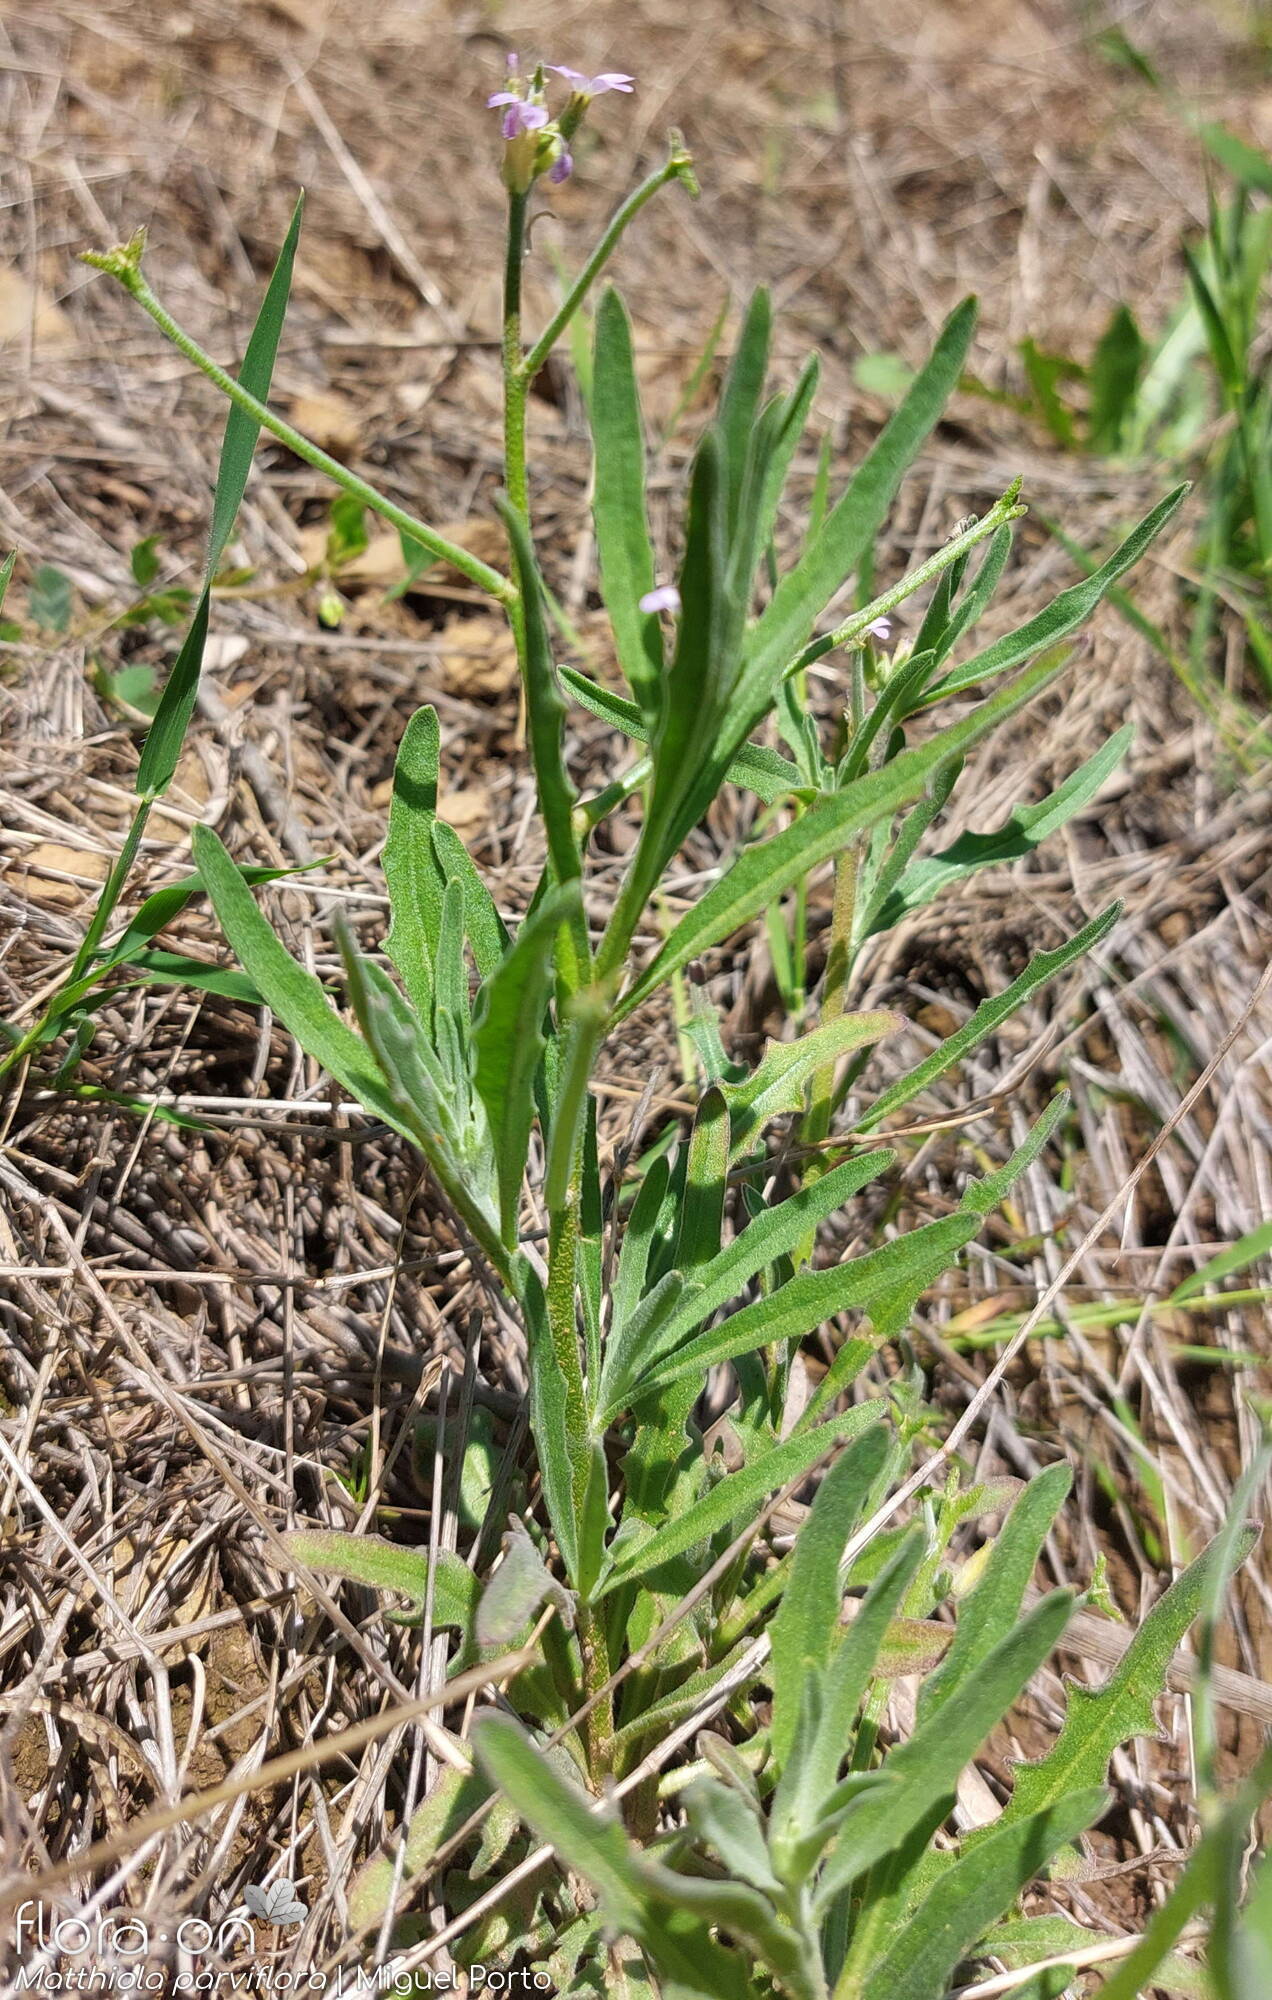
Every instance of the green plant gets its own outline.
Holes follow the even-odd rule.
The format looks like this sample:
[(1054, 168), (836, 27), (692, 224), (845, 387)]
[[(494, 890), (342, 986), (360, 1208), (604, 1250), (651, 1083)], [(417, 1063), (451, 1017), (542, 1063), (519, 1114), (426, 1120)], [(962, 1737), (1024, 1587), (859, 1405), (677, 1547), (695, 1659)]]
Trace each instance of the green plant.
[[(1020, 1502), (927, 1695), (917, 1735), (878, 1762), (884, 1652), (930, 1666), (946, 1548), (961, 1523), (991, 1503), (976, 1489), (928, 1495), (928, 1532), (848, 1540), (895, 1489), (931, 1419), (910, 1376), (854, 1405), (852, 1385), (1047, 1142), (1065, 1108), (1058, 1096), (1005, 1164), (966, 1184), (948, 1216), (905, 1233), (888, 1226), (886, 1188), (898, 1155), (867, 1137), (962, 1061), (1034, 992), (1111, 932), (1116, 905), (1026, 969), (911, 1071), (885, 1088), (869, 1085), (870, 1052), (899, 1025), (894, 1015), (850, 1011), (853, 967), (865, 940), (980, 867), (1027, 853), (1094, 795), (1126, 745), (1124, 731), (1043, 802), (1022, 802), (1000, 828), (922, 851), (970, 750), (1063, 671), (1063, 643), (1173, 516), (1184, 488), (1163, 499), (1100, 569), (990, 646), (967, 646), (1010, 557), (1019, 485), (909, 573), (821, 629), (846, 582), (872, 573), (874, 543), (894, 496), (964, 370), (975, 306), (959, 306), (899, 407), (833, 506), (823, 466), (806, 535), (783, 568), (776, 542), (779, 505), (813, 407), (817, 364), (768, 399), (770, 304), (754, 297), (690, 472), (677, 585), (661, 585), (646, 512), (646, 457), (629, 318), (612, 289), (598, 302), (588, 381), (600, 582), (627, 695), (555, 661), (549, 603), (531, 534), (527, 392), (637, 212), (665, 185), (696, 189), (681, 143), (620, 208), (544, 331), (528, 343), (520, 311), (529, 204), (540, 179), (560, 176), (592, 97), (631, 80), (578, 78), (553, 119), (542, 68), (501, 92), (509, 217), (504, 342), (506, 575), (399, 509), (269, 411), (258, 372), (235, 381), (175, 323), (142, 275), (140, 240), (97, 259), (222, 391), (252, 435), (266, 428), (426, 554), (444, 556), (506, 612), (517, 647), (545, 861), (531, 905), (511, 933), (465, 847), (437, 815), (440, 727), (432, 707), (411, 718), (397, 760), (384, 863), (392, 912), (385, 963), (336, 927), (352, 1020), (283, 947), (212, 828), (195, 830), (198, 873), (253, 991), (365, 1109), (420, 1150), (485, 1276), (525, 1331), (533, 1450), (503, 1562), (474, 1609), (456, 1559), (323, 1531), (295, 1543), (307, 1566), (404, 1593), (427, 1622), (459, 1627), (458, 1665), (539, 1622), (540, 1658), (506, 1692), (524, 1725), (491, 1719), (479, 1738), (487, 1774), (451, 1772), (406, 1832), (410, 1875), (485, 1814), (476, 1874), (495, 1866), (529, 1820), (599, 1892), (594, 1908), (546, 1876), (532, 1894), (524, 1932), (537, 1948), (562, 1930), (570, 1980), (603, 1976), (606, 1926), (637, 1942), (666, 1992), (750, 1991), (735, 1945), (742, 1940), (782, 1990), (935, 1994), (1047, 1858), (1099, 1815), (1104, 1764), (1116, 1743), (1146, 1726), (1146, 1693), (1196, 1604), (1205, 1562), (1170, 1592), (1136, 1641), (1135, 1664), (1065, 1736), (996, 1835), (957, 1860), (969, 1897), (965, 1927), (898, 1970), (885, 1935), (938, 1881), (929, 1847), (963, 1765), (1059, 1638), (1072, 1601), (1062, 1592), (1017, 1626), (1021, 1594), (1064, 1482), (1049, 1474)], [(632, 1013), (785, 897), (791, 902), (787, 979), (807, 1028), (747, 1071), (729, 1059), (709, 1007), (683, 1021), (703, 1085), (690, 1128), (664, 1132), (623, 1187), (602, 1175), (593, 1082), (606, 1041)], [(751, 790), (764, 808), (756, 834), (639, 966), (636, 948), (682, 845), (726, 784)], [(712, 1746), (724, 1774), (687, 1795), (688, 1826), (666, 1835), (648, 1756), (666, 1733), (728, 1703), (747, 1742)], [(599, 795), (576, 795), (564, 735), (569, 694), (634, 742), (632, 760)], [(588, 878), (589, 846), (603, 820), (640, 803), (640, 827), (615, 896), (602, 908)], [(811, 872), (827, 862), (836, 876), (828, 965), (814, 1009), (800, 917)], [(791, 1411), (792, 1370), (802, 1339), (848, 1312), (862, 1316), (805, 1408)], [(834, 1458), (792, 1556), (765, 1547), (771, 1513)], [(730, 1364), (732, 1464), (694, 1420), (705, 1377)], [(852, 1202), (871, 1243), (860, 1255), (818, 1266), (821, 1227)], [(809, 669), (840, 654), (845, 714), (826, 732), (806, 698)], [(351, 1900), (355, 1922), (388, 1920), (395, 1866), (376, 1863)], [(597, 1824), (580, 1785), (628, 1787), (628, 1829)], [(888, 651), (890, 611), (930, 586), (913, 645)], [(190, 714), (198, 657), (184, 651), (161, 705)], [(775, 1706), (767, 1738), (747, 1731), (770, 1652)], [(870, 1590), (846, 1638), (836, 1620), (845, 1575)], [(768, 1126), (794, 1118), (800, 1145), (773, 1157)], [(754, 740), (771, 717), (784, 749)], [(541, 1250), (526, 1182), (548, 1226)], [(851, 1090), (852, 1132), (836, 1129)]]

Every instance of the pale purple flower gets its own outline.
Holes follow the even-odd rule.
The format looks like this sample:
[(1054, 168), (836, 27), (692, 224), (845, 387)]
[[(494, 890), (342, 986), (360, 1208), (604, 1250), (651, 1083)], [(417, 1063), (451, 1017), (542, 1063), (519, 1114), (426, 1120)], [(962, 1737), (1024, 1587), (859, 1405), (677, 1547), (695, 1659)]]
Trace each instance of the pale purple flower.
[(885, 642), (890, 639), (892, 630), (891, 621), (885, 617), (880, 617), (872, 622), (866, 629), (870, 636), (881, 642)]
[(656, 588), (642, 595), (639, 601), (639, 609), (643, 612), (652, 614), (663, 611), (679, 612), (681, 605), (680, 593), (675, 585), (667, 584)]
[(605, 72), (591, 77), (567, 66), (557, 65), (546, 65), (548, 69), (570, 82), (575, 94), (589, 98), (612, 91), (630, 93), (634, 90), (635, 78), (624, 73)]
[(501, 124), (502, 137), (509, 142), (523, 133), (542, 129), (548, 122), (548, 114), (545, 107), (528, 102), (513, 92), (504, 91), (492, 94), (487, 101), (488, 108), (507, 106)]
[(548, 179), (552, 184), (561, 184), (569, 178), (573, 168), (573, 158), (570, 152), (563, 146), (549, 172)]

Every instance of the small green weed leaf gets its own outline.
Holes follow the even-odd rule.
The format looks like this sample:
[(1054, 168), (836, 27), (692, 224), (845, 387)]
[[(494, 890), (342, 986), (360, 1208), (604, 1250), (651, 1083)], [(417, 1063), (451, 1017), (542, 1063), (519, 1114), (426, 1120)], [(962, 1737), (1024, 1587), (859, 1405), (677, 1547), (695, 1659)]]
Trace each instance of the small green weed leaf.
[(353, 560), (367, 548), (369, 539), (365, 506), (355, 495), (341, 492), (332, 502), (330, 508), (326, 555), (329, 567), (334, 570)]
[(1033, 993), (1103, 940), (1111, 931), (1121, 915), (1122, 904), (1114, 902), (1057, 950), (1037, 954), (1025, 969), (1002, 993), (981, 1002), (970, 1019), (909, 1073), (883, 1094), (859, 1121), (859, 1128), (868, 1130), (906, 1104), (997, 1030)]
[(1059, 383), (1081, 376), (1082, 370), (1066, 358), (1041, 349), (1031, 337), (1026, 337), (1019, 345), (1019, 354), (1038, 414), (1057, 443), (1064, 449), (1075, 449), (1078, 441), (1072, 412), (1059, 394)]
[(853, 378), (856, 385), (868, 393), (888, 402), (899, 402), (909, 390), (915, 380), (914, 371), (896, 352), (877, 351), (860, 355), (853, 365)]
[(571, 883), (550, 890), (536, 910), (523, 921), (511, 949), (479, 991), (473, 1015), (474, 1078), (489, 1119), (498, 1176), (501, 1229), (506, 1246), (515, 1247), (523, 1178), (534, 1115), (534, 1081), (546, 1044), (543, 1026), (552, 981), (554, 952), (560, 928), (582, 912), (578, 885)]
[(699, 1840), (713, 1848), (733, 1877), (759, 1890), (779, 1895), (781, 1886), (773, 1874), (760, 1817), (741, 1792), (713, 1777), (695, 1778), (683, 1796), (690, 1827)]
[[(1057, 1742), (1042, 1761), (1016, 1766), (1014, 1792), (999, 1824), (1029, 1815), (1054, 1804), (1074, 1790), (1102, 1782), (1113, 1751), (1136, 1737), (1157, 1732), (1154, 1703), (1165, 1687), (1167, 1667), (1181, 1640), (1204, 1606), (1213, 1564), (1223, 1556), (1217, 1540), (1180, 1575), (1144, 1619), (1120, 1661), (1100, 1688), (1069, 1685), (1066, 1719)], [(1239, 1561), (1247, 1555), (1255, 1537), (1246, 1534), (1241, 1540)]]
[(115, 671), (100, 669), (95, 677), (96, 684), (104, 699), (151, 720), (157, 710), (159, 699), (156, 670), (148, 663), (136, 663)]
[(952, 1974), (987, 1929), (1013, 1903), (1030, 1880), (1041, 1874), (1053, 1855), (1099, 1819), (1108, 1802), (1107, 1792), (1097, 1788), (1073, 1792), (1057, 1803), (996, 1832), (960, 1857), (909, 1917), (884, 1956), (871, 1968), (861, 1988), (862, 2000), (944, 2000)]
[(1015, 1625), (1048, 1532), (1071, 1487), (1072, 1475), (1068, 1465), (1060, 1462), (1034, 1478), (1012, 1508), (988, 1556), (979, 1580), (960, 1606), (954, 1638), (941, 1667), (924, 1682), (918, 1697), (918, 1720), (921, 1725), (957, 1690)]
[[(214, 497), (203, 588), (189, 630), (171, 671), (141, 756), (136, 781), (137, 796), (151, 799), (165, 792), (174, 775), (196, 698), (209, 620), (211, 580), (216, 574), (245, 491), (259, 430), (257, 422), (237, 405), (232, 405), (226, 423)], [(303, 196), (297, 204), (248, 344), (239, 380), (259, 401), (267, 400), (288, 298), (303, 209)]]
[(160, 565), (157, 550), (160, 537), (156, 534), (151, 534), (134, 545), (129, 558), (131, 572), (134, 580), (140, 589), (147, 591), (158, 575)]
[(925, 696), (925, 706), (1016, 666), (1044, 648), (1052, 647), (1082, 624), (1106, 594), (1142, 556), (1180, 507), (1190, 488), (1185, 484), (1176, 488), (1152, 509), (1099, 569), (1055, 598), (1042, 612), (930, 686)]
[[(490, 1784), (480, 1772), (468, 1772), (444, 1766), (432, 1791), (412, 1815), (407, 1831), (398, 1892), (399, 1905), (408, 1903), (412, 1882), (427, 1870), (439, 1849), (490, 1797)], [(387, 1851), (376, 1855), (355, 1874), (347, 1890), (350, 1926), (356, 1930), (382, 1922), (392, 1896), (397, 1872), (396, 1835)]]
[(0, 609), (2, 609), (12, 577), (16, 559), (16, 550), (12, 550), (0, 565)]
[(72, 614), (72, 588), (70, 578), (54, 566), (46, 564), (35, 569), (28, 590), (28, 613), (33, 623), (41, 632), (57, 636), (68, 631)]
[(662, 696), (663, 654), (660, 618), (640, 610), (638, 601), (654, 587), (655, 571), (645, 506), (645, 446), (628, 315), (617, 293), (607, 286), (597, 310), (590, 410), (595, 456), (595, 484), (593, 507), (602, 593), (613, 632), (618, 661), (637, 699), (638, 713), (652, 726), (659, 713)]
[(879, 1402), (864, 1404), (812, 1431), (802, 1433), (770, 1449), (726, 1477), (649, 1540), (620, 1549), (613, 1566), (601, 1584), (598, 1595), (666, 1565), (741, 1516), (758, 1511), (759, 1502), (815, 1464), (839, 1440), (856, 1435), (878, 1419), (884, 1408)]
[(1008, 688), (987, 700), (971, 715), (916, 749), (901, 752), (881, 769), (865, 775), (833, 795), (819, 799), (799, 820), (771, 839), (744, 851), (692, 910), (681, 919), (653, 961), (618, 1003), (614, 1019), (621, 1020), (685, 964), (741, 927), (814, 868), (840, 851), (853, 837), (918, 798), (941, 767), (956, 758), (1039, 692), (1060, 671), (1057, 662), (1039, 662)]
[[(319, 1575), (332, 1575), (376, 1590), (398, 1592), (410, 1601), (401, 1622), (420, 1623), (429, 1587), (430, 1557), (427, 1549), (403, 1547), (376, 1535), (354, 1534), (331, 1530), (298, 1530), (282, 1535), (282, 1542), (297, 1564)], [(439, 1549), (432, 1564), (432, 1621), (436, 1628), (454, 1627), (469, 1638), (477, 1610), (478, 1585), (476, 1577), (455, 1554)]]
[(797, 1537), (790, 1576), (770, 1630), (773, 1700), (770, 1742), (779, 1769), (784, 1768), (794, 1737), (806, 1679), (819, 1680), (839, 1633), (842, 1596), (840, 1573), (843, 1552), (889, 1453), (889, 1433), (881, 1424), (861, 1434), (832, 1465), (820, 1483), (813, 1505)]

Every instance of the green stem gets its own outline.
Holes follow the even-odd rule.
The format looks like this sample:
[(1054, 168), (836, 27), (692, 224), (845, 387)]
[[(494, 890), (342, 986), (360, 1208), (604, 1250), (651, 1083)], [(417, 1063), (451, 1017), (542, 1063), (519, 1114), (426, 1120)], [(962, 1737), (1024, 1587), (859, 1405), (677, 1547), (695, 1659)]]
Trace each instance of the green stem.
[(560, 336), (579, 309), (592, 285), (613, 253), (627, 226), (658, 190), (674, 179), (685, 179), (690, 166), (689, 155), (674, 147), (668, 161), (648, 177), (617, 210), (585, 265), (543, 333), (521, 362), (520, 370), (526, 390), (543, 366)]
[(443, 560), (492, 597), (510, 606), (517, 604), (516, 588), (506, 577), (401, 508), (270, 410), (207, 355), (162, 306), (138, 271), (116, 272), (125, 287), (178, 349), (234, 403), (295, 453), (437, 558)]
[(896, 585), (872, 600), (829, 634), (810, 642), (785, 670), (784, 677), (788, 679), (805, 669), (833, 649), (862, 640), (870, 625), (894, 609), (1004, 524), (1022, 517), (1029, 510), (1017, 501), (1021, 481), (1017, 480), (983, 518), (963, 534), (951, 539), (916, 569), (907, 573)]
[(505, 266), (502, 341), (502, 360), (504, 381), (505, 483), (509, 501), (528, 526), (529, 522), (529, 502), (526, 451), (526, 410), (529, 382), (522, 351), (521, 316), (522, 278), (526, 244), (527, 193), (510, 192)]

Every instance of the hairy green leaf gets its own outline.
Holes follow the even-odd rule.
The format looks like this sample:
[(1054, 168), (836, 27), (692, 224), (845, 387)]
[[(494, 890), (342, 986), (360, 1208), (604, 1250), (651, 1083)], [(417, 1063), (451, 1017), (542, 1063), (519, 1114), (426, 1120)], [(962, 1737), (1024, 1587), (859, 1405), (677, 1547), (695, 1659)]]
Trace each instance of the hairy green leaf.
[(658, 716), (662, 695), (663, 653), (660, 621), (656, 615), (640, 611), (639, 600), (654, 587), (655, 571), (645, 507), (645, 446), (628, 315), (617, 293), (607, 286), (597, 309), (590, 413), (595, 453), (594, 516), (602, 593), (613, 633), (619, 663), (637, 699), (638, 712), (651, 724)]

